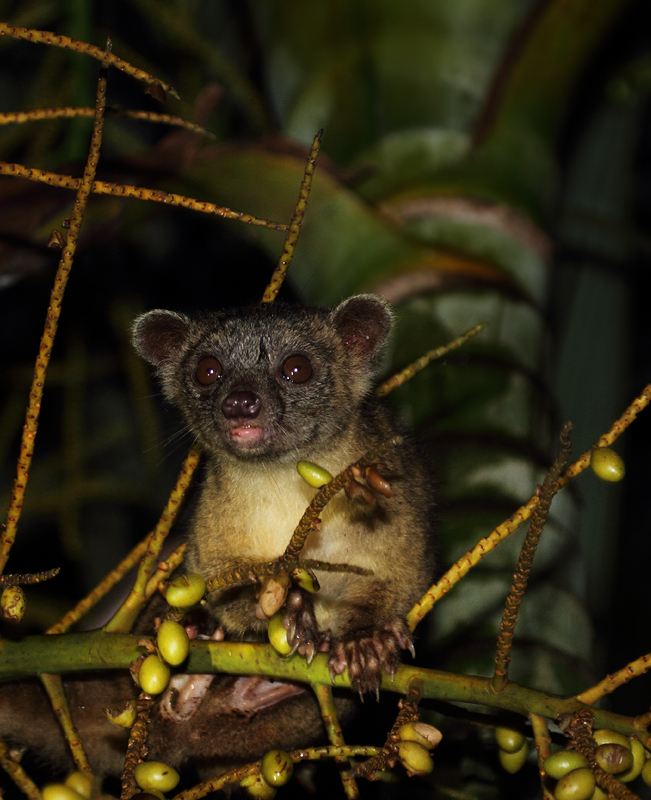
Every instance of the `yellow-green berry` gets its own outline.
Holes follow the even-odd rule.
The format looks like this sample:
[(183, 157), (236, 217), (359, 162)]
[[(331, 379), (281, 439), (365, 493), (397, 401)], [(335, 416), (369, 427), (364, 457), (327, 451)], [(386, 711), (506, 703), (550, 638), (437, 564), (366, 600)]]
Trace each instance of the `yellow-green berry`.
[(608, 743), (613, 743), (621, 745), (631, 750), (631, 742), (627, 736), (616, 731), (608, 729), (598, 729), (593, 733), (593, 737), (597, 745)]
[(139, 787), (146, 791), (150, 791), (155, 790), (161, 792), (168, 792), (174, 789), (178, 784), (180, 777), (177, 771), (170, 766), (162, 762), (154, 761), (143, 761), (135, 767), (134, 774), (135, 779)]
[(593, 450), (591, 454), (591, 466), (594, 472), (600, 479), (611, 482), (616, 482), (622, 480), (625, 475), (625, 465), (621, 456), (609, 447), (598, 447)]
[(83, 800), (83, 796), (73, 789), (61, 783), (54, 783), (44, 786), (41, 793), (43, 800)]
[(26, 608), (26, 600), (24, 590), (18, 585), (6, 587), (0, 596), (0, 608), (5, 619), (18, 622), (23, 619)]
[(185, 608), (193, 605), (199, 602), (202, 598), (205, 592), (206, 584), (205, 579), (197, 573), (189, 573), (175, 577), (169, 584), (166, 591), (166, 600), (171, 606), (179, 608)]
[(596, 785), (594, 774), (590, 768), (583, 767), (574, 770), (563, 776), (558, 782), (555, 788), (554, 795), (557, 800), (589, 800), (594, 792)]
[(276, 651), (282, 655), (288, 655), (292, 650), (287, 638), (287, 631), (283, 625), (282, 616), (282, 612), (279, 612), (270, 618), (268, 625), (268, 637), (270, 642)]
[(416, 742), (407, 740), (408, 741), (400, 741), (398, 747), (398, 754), (401, 762), (410, 776), (417, 775), (421, 776), (430, 773), (433, 768), (433, 761), (427, 749)]
[(299, 461), (297, 464), (297, 469), (302, 478), (312, 487), (319, 488), (331, 481), (333, 477), (326, 469), (318, 465), (308, 461)]
[(77, 771), (68, 775), (65, 781), (65, 786), (73, 790), (87, 800), (89, 800), (93, 796), (95, 787), (93, 778), (90, 773), (83, 771)]
[(138, 681), (142, 689), (150, 695), (156, 695), (161, 693), (167, 688), (170, 678), (170, 667), (156, 655), (153, 654), (146, 657), (140, 666), (138, 674)]
[(411, 722), (403, 725), (398, 729), (398, 735), (401, 741), (414, 741), (429, 750), (437, 746), (440, 742), (442, 738), (441, 732), (435, 727), (426, 723), (418, 722)]
[(242, 779), (240, 785), (247, 790), (248, 794), (258, 800), (273, 800), (277, 792), (275, 788), (265, 781), (261, 774), (256, 775), (249, 775)]
[(186, 658), (189, 652), (190, 641), (187, 633), (184, 627), (177, 622), (170, 620), (164, 620), (160, 626), (157, 635), (157, 646), (161, 656), (167, 663), (176, 666), (180, 665)]
[(526, 742), (526, 737), (521, 731), (508, 727), (498, 726), (495, 730), (496, 741), (499, 749), (509, 753), (514, 753), (520, 751)]
[(543, 766), (547, 774), (551, 777), (558, 780), (566, 774), (576, 769), (588, 766), (588, 761), (581, 753), (571, 750), (561, 750), (551, 755), (543, 762)]
[(501, 766), (508, 772), (511, 774), (517, 773), (523, 766), (527, 759), (529, 751), (529, 746), (526, 741), (519, 751), (509, 752), (498, 748), (498, 755)]
[(264, 755), (261, 764), (261, 774), (268, 784), (274, 787), (278, 787), (283, 785), (291, 779), (293, 772), (293, 761), (287, 752), (282, 750), (271, 750)]
[(629, 770), (617, 774), (617, 779), (622, 782), (630, 782), (639, 776), (645, 763), (646, 757), (646, 750), (639, 740), (634, 738), (629, 740), (631, 744), (631, 750), (633, 757), (633, 764)]
[(620, 744), (610, 742), (599, 745), (595, 751), (595, 758), (599, 766), (605, 771), (611, 774), (615, 774), (626, 771), (632, 768), (633, 764), (633, 755), (631, 750)]
[(641, 775), (644, 782), (649, 786), (651, 786), (651, 758), (645, 762), (645, 763), (642, 769)]

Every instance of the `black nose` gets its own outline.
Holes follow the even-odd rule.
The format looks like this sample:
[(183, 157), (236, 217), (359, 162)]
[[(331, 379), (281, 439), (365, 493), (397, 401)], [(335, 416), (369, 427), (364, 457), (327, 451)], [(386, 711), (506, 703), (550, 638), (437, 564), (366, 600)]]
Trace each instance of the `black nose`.
[(262, 404), (261, 398), (257, 395), (250, 391), (244, 390), (234, 391), (225, 398), (222, 404), (222, 411), (225, 417), (230, 419), (235, 418), (248, 418), (253, 419), (257, 417), (260, 411)]

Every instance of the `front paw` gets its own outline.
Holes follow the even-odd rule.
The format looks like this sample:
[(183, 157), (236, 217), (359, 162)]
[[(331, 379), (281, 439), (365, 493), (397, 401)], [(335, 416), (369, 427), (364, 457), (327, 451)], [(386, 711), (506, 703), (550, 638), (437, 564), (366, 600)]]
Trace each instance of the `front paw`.
[(306, 657), (308, 664), (310, 664), (319, 648), (323, 637), (319, 631), (315, 616), (312, 600), (310, 594), (299, 588), (294, 588), (289, 591), (283, 612), (283, 625), (287, 631), (287, 639), (292, 653), (297, 652)]
[(362, 699), (365, 692), (373, 692), (379, 700), (379, 692), (383, 670), (393, 678), (401, 662), (400, 651), (407, 648), (415, 656), (412, 634), (402, 617), (394, 617), (371, 632), (365, 631), (354, 632), (337, 641), (330, 649), (329, 668), (332, 681), (347, 668), (351, 687), (359, 693)]

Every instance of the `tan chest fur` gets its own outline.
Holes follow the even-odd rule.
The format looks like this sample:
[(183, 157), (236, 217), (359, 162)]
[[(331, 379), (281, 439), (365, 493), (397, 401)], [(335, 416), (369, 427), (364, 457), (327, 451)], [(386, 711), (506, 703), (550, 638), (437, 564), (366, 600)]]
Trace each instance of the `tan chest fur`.
[[(214, 485), (206, 484), (195, 519), (195, 541), (197, 546), (198, 568), (208, 577), (242, 559), (258, 561), (274, 560), (283, 553), (308, 504), (317, 492), (300, 477), (294, 465), (243, 463), (229, 469), (227, 476)], [(310, 534), (302, 553), (303, 557), (338, 563), (346, 563), (373, 569), (377, 567), (378, 553), (374, 553), (373, 540), (363, 523), (357, 506), (342, 491), (323, 509), (321, 529)], [(352, 575), (318, 572), (322, 590), (315, 597), (315, 608), (320, 625), (329, 627), (330, 607), (339, 603), (344, 585), (356, 580)], [(335, 474), (348, 464), (326, 463), (324, 458), (320, 463)]]
[[(245, 463), (229, 470), (228, 474), (215, 486), (205, 485), (196, 520), (195, 534), (198, 539), (202, 563), (211, 565), (210, 573), (214, 573), (215, 568), (234, 559), (271, 560), (282, 554), (308, 505), (317, 492), (300, 477), (294, 465), (273, 465)], [(360, 533), (360, 523), (354, 521), (354, 507), (342, 491), (328, 504), (321, 516), (322, 524), (321, 530), (311, 534), (303, 552), (306, 557), (334, 561), (347, 559), (353, 554)]]

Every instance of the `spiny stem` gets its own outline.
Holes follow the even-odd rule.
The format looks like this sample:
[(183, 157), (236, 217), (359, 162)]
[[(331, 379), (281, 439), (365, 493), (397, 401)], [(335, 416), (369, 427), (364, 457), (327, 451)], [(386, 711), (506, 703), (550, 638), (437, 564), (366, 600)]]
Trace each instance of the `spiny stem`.
[(281, 287), (294, 254), (307, 204), (321, 139), (323, 133), (321, 129), (315, 136), (305, 168), (298, 199), (286, 238), (281, 256), (272, 276), (269, 284), (266, 288), (261, 301), (263, 303), (269, 303), (274, 301)]
[(497, 643), (496, 664), (492, 682), (493, 689), (497, 692), (503, 690), (508, 683), (508, 669), (510, 661), (513, 639), (517, 618), (526, 589), (535, 554), (553, 499), (559, 488), (558, 479), (570, 455), (570, 444), (569, 433), (572, 425), (567, 424), (561, 434), (561, 451), (544, 480), (540, 492), (540, 501), (533, 514), (532, 520), (523, 543), (510, 590), (504, 606)]
[[(47, 369), (50, 359), (62, 306), (63, 297), (75, 254), (80, 230), (97, 167), (102, 139), (104, 113), (106, 102), (106, 69), (103, 65), (98, 83), (94, 123), (87, 161), (80, 181), (68, 231), (50, 297), (50, 301), (31, 386), (17, 467), (17, 474), (12, 490), (6, 525), (0, 537), (0, 575), (4, 570), (15, 537), (24, 502), (24, 497), (32, 459)], [(0, 33), (4, 32), (4, 23), (0, 23)]]

